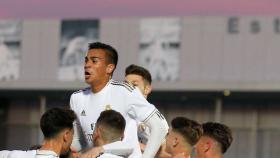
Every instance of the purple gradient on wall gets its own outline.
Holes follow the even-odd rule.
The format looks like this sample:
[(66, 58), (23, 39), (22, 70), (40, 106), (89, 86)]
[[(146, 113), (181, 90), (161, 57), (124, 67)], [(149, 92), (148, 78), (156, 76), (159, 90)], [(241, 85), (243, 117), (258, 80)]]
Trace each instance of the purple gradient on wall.
[(218, 16), (241, 15), (271, 15), (276, 16), (280, 15), (280, 1), (276, 0), (253, 0), (249, 1), (243, 0), (190, 0), (148, 0), (137, 1), (131, 0), (74, 0), (21, 0), (23, 1), (15, 0), (2, 0), (0, 3), (0, 18), (73, 18), (83, 18), (106, 17), (128, 17), (163, 16), (179, 16), (200, 15), (204, 16), (213, 15)]

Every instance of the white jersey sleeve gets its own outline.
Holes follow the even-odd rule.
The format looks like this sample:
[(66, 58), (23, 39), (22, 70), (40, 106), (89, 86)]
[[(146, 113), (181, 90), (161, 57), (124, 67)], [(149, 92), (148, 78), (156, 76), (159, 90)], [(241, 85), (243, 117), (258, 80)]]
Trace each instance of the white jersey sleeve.
[(108, 153), (105, 153), (97, 157), (100, 158), (124, 158), (122, 157)]
[(156, 109), (154, 105), (150, 104), (143, 96), (137, 87), (133, 92), (132, 90), (131, 96), (127, 98), (128, 102), (130, 106), (129, 112), (128, 112), (131, 117), (133, 117), (139, 121), (143, 122), (145, 124), (150, 128), (150, 132), (151, 132), (147, 142), (145, 152), (144, 150), (143, 157), (146, 158), (153, 158), (156, 154), (158, 150), (168, 131), (168, 125), (166, 120), (162, 114)]
[(114, 143), (107, 144), (103, 146), (104, 150), (104, 153), (110, 153), (116, 155), (127, 156), (131, 154), (133, 150), (133, 147), (129, 144), (127, 144), (121, 141), (115, 141), (117, 142), (112, 142)]
[(167, 122), (163, 116), (159, 111), (155, 111), (155, 112), (151, 114), (149, 118), (147, 118), (145, 122), (148, 127), (149, 127), (151, 132), (148, 138), (148, 143), (147, 141), (146, 147), (143, 154), (143, 158), (153, 158), (156, 154), (162, 143), (163, 142), (168, 131), (168, 126)]

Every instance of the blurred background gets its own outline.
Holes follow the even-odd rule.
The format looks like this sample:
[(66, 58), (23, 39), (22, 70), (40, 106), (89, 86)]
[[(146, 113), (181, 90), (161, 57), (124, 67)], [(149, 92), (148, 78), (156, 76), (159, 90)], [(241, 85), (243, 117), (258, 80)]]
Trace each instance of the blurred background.
[(224, 157), (245, 158), (275, 158), (280, 156), (280, 124), (277, 123), (280, 118), (280, 20), (279, 12), (280, 2), (272, 0), (235, 1), (225, 0), (211, 0), (206, 2), (201, 0), (147, 1), (110, 0), (98, 1), (83, 0), (77, 1), (43, 1), (27, 0), (19, 2), (15, 0), (0, 1), (0, 150), (7, 149), (26, 149), (35, 144), (39, 144), (42, 140), (39, 125), (39, 118), (45, 110), (54, 107), (68, 107), (71, 93), (87, 86), (83, 80), (83, 64), (88, 42), (100, 41), (110, 44), (119, 51), (119, 63), (113, 78), (123, 80), (125, 67), (134, 63), (143, 66), (151, 72), (153, 77), (153, 91), (148, 100), (159, 108), (169, 122), (176, 116), (184, 116), (201, 122), (214, 121), (224, 123), (233, 129), (234, 142)]

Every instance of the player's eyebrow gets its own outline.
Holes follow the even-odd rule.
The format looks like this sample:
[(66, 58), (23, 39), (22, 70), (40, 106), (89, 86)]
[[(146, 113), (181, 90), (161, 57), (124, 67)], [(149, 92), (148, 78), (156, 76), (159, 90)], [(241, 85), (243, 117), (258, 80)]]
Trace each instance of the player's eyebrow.
[(87, 57), (86, 55), (85, 60), (85, 61), (88, 60), (92, 60), (99, 59), (99, 60), (103, 58), (95, 56)]

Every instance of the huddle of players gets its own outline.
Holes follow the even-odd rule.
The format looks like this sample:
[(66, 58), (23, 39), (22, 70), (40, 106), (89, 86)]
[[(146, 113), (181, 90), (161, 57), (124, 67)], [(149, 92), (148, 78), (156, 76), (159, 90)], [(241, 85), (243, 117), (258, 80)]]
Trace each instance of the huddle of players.
[[(37, 157), (57, 157), (67, 153), (70, 148), (70, 144), (72, 150), (68, 156), (77, 157), (143, 157), (147, 158), (158, 157), (189, 157), (194, 146), (196, 146), (196, 157), (208, 157), (221, 156), (227, 149), (230, 145), (232, 141), (231, 131), (227, 126), (216, 123), (207, 123), (200, 125), (195, 121), (182, 117), (177, 117), (172, 120), (170, 130), (163, 115), (151, 104), (146, 99), (152, 89), (151, 84), (152, 81), (150, 73), (144, 68), (134, 65), (130, 65), (126, 70), (126, 81), (132, 83), (120, 82), (111, 79), (117, 64), (118, 58), (117, 51), (109, 45), (98, 42), (89, 44), (87, 56), (85, 58), (85, 80), (90, 86), (90, 87), (72, 94), (70, 101), (70, 106), (72, 110), (66, 110), (68, 115), (63, 116), (61, 112), (53, 113), (48, 115), (52, 121), (44, 121), (44, 114), (41, 120), (41, 128), (45, 138), (44, 142), (39, 150), (31, 150), (27, 152), (21, 151), (17, 151), (6, 152), (9, 157), (16, 157), (19, 152), (22, 158), (24, 154), (28, 153)], [(82, 154), (78, 154), (77, 151), (84, 151), (88, 150)], [(45, 123), (48, 127), (42, 128)], [(141, 145), (139, 145), (138, 136), (139, 136)], [(46, 115), (52, 111), (45, 112)], [(57, 128), (50, 128), (56, 126), (57, 122)], [(139, 146), (141, 146), (142, 156)], [(59, 111), (60, 109), (51, 109)], [(68, 123), (64, 122), (68, 119)], [(166, 141), (163, 141), (165, 137)], [(62, 117), (62, 119), (57, 118)]]
[[(189, 119), (185, 117), (175, 117), (171, 122), (171, 127), (166, 137), (166, 143), (160, 147), (165, 147), (165, 151), (159, 150), (156, 157), (166, 158), (171, 157), (180, 157), (178, 158), (190, 157), (194, 148), (195, 150), (195, 158), (221, 158), (230, 146), (233, 140), (231, 129), (227, 126), (221, 123), (209, 122), (201, 124), (193, 120)], [(125, 75), (125, 79), (132, 84), (140, 89), (146, 100), (152, 89), (152, 80), (151, 75), (148, 70), (140, 66), (135, 65), (131, 65), (126, 68)], [(147, 130), (143, 124), (139, 124), (138, 133), (140, 145), (144, 146), (141, 141), (147, 139)]]

